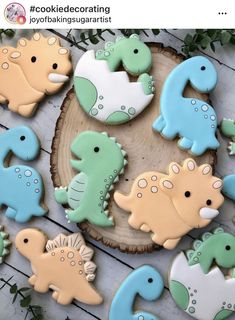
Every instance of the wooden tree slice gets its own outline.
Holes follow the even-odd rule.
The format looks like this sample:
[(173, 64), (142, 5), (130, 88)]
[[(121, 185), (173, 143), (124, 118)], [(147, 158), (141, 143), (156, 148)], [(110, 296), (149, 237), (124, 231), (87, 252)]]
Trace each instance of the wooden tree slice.
[[(190, 156), (187, 152), (181, 151), (177, 145), (177, 140), (173, 141), (168, 141), (161, 137), (161, 135), (152, 131), (152, 123), (159, 113), (159, 100), (162, 86), (167, 76), (172, 69), (183, 60), (183, 56), (177, 54), (172, 48), (165, 48), (160, 44), (150, 44), (153, 56), (153, 67), (151, 72), (156, 82), (156, 94), (151, 104), (135, 119), (125, 124), (116, 126), (111, 126), (105, 125), (91, 118), (82, 110), (72, 88), (69, 92), (61, 108), (61, 114), (57, 122), (54, 139), (52, 144), (51, 165), (52, 178), (55, 186), (67, 186), (76, 173), (70, 166), (70, 160), (71, 156), (70, 147), (71, 143), (77, 134), (85, 130), (106, 131), (110, 135), (116, 137), (118, 142), (122, 144), (124, 149), (128, 155), (128, 167), (126, 167), (125, 173), (121, 178), (119, 183), (115, 184), (115, 188), (128, 193), (130, 190), (134, 180), (141, 172), (154, 170), (165, 172), (168, 166), (171, 161), (181, 162)], [(101, 228), (86, 222), (81, 223), (79, 227), (95, 239), (101, 241), (106, 245), (120, 249), (121, 251), (134, 253), (149, 252), (158, 247), (151, 241), (150, 234), (132, 229), (128, 224), (129, 214), (121, 210), (115, 203), (111, 194), (109, 205), (109, 210), (115, 220), (115, 227), (109, 228)], [(198, 164), (207, 163), (213, 165), (216, 157), (215, 152), (207, 152), (204, 156), (195, 158)], [(185, 92), (185, 96), (198, 98), (207, 101), (209, 96), (197, 93), (189, 86)]]

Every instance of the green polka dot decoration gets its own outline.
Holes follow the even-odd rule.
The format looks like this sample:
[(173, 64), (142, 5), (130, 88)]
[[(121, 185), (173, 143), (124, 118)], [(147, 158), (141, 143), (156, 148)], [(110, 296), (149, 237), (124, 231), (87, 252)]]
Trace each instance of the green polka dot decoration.
[(2, 226), (0, 226), (0, 264), (4, 261), (5, 257), (5, 256), (9, 254), (9, 249), (8, 249), (11, 244), (11, 243), (8, 239), (9, 235), (4, 231), (4, 227)]

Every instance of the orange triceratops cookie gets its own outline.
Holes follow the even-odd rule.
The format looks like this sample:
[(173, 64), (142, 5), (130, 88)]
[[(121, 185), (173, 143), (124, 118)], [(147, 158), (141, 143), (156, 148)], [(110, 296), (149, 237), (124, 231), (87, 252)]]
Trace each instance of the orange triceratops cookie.
[(103, 299), (90, 283), (95, 277), (96, 265), (91, 260), (94, 253), (92, 249), (86, 246), (83, 238), (80, 233), (74, 234), (67, 236), (60, 234), (53, 240), (48, 241), (44, 233), (36, 229), (24, 229), (17, 234), (15, 242), (16, 247), (22, 255), (29, 259), (34, 273), (29, 279), (29, 283), (34, 286), (34, 290), (42, 293), (46, 292), (50, 289), (54, 290), (52, 297), (59, 303), (65, 305), (71, 303), (73, 299), (80, 301), (80, 302), (93, 305), (102, 303)]
[(135, 179), (130, 195), (124, 195), (119, 192), (115, 192), (114, 197), (117, 204), (124, 210), (131, 212), (129, 223), (133, 228), (152, 233), (152, 240), (159, 245), (161, 245), (167, 249), (171, 249), (175, 248), (182, 236), (194, 228), (199, 228), (204, 227), (210, 223), (213, 218), (219, 214), (218, 208), (220, 207), (224, 199), (221, 194), (222, 182), (219, 178), (212, 176), (212, 169), (210, 165), (206, 164), (198, 166), (193, 159), (186, 159), (182, 166), (174, 162), (169, 165), (169, 175), (157, 172), (146, 172)]
[(19, 40), (16, 48), (4, 46), (0, 48), (0, 103), (4, 103), (8, 102), (8, 106), (11, 111), (16, 112), (25, 117), (31, 116), (34, 112), (38, 103), (46, 94), (50, 95), (58, 91), (67, 80), (72, 67), (69, 50), (60, 46), (59, 38), (54, 36), (44, 37), (39, 33), (35, 33), (31, 40), (24, 38)]

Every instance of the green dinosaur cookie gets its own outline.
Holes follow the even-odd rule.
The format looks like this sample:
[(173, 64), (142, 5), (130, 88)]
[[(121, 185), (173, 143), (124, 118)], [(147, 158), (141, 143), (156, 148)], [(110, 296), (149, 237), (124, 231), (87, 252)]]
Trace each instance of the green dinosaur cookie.
[(110, 195), (109, 191), (113, 189), (113, 184), (119, 180), (119, 175), (124, 172), (124, 166), (128, 163), (125, 158), (126, 152), (122, 150), (122, 146), (112, 137), (108, 137), (107, 133), (102, 133), (91, 131), (86, 131), (79, 134), (74, 140), (71, 146), (71, 150), (74, 155), (81, 160), (71, 160), (72, 167), (79, 172), (71, 181), (67, 187), (55, 188), (55, 197), (57, 202), (64, 205), (68, 205), (70, 209), (66, 210), (67, 217), (69, 221), (79, 223), (86, 220), (93, 224), (105, 227), (114, 226), (113, 218), (109, 217), (109, 213), (106, 209)]
[(234, 155), (235, 153), (235, 124), (234, 120), (230, 119), (223, 119), (220, 126), (221, 131), (224, 136), (230, 138), (231, 140), (228, 145), (228, 151), (230, 155)]
[(11, 243), (8, 239), (9, 235), (8, 234), (4, 232), (4, 227), (0, 225), (0, 264), (2, 263), (5, 257), (5, 256), (9, 254), (9, 250), (7, 249), (11, 244)]

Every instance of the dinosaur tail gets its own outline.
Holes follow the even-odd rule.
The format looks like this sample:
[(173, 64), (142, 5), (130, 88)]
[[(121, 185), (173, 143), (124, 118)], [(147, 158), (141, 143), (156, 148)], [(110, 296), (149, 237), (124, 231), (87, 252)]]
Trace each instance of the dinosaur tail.
[(130, 211), (131, 206), (130, 205), (131, 200), (130, 196), (123, 195), (123, 194), (117, 191), (114, 194), (114, 199), (118, 206), (124, 210), (126, 211)]
[(223, 180), (223, 187), (222, 191), (225, 196), (233, 200), (235, 200), (235, 174), (230, 174), (232, 175), (225, 176)]
[(88, 283), (86, 287), (85, 286), (81, 292), (81, 295), (76, 296), (75, 299), (83, 303), (93, 305), (98, 305), (102, 303), (103, 301), (103, 297), (97, 292), (93, 286)]

